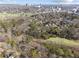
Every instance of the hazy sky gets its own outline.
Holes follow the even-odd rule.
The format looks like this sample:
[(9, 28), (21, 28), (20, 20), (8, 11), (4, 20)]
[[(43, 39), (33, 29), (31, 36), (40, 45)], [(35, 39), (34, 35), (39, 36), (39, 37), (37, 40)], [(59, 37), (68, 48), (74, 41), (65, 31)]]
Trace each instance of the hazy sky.
[(32, 4), (79, 4), (79, 0), (0, 0), (0, 4), (27, 4), (25, 3)]

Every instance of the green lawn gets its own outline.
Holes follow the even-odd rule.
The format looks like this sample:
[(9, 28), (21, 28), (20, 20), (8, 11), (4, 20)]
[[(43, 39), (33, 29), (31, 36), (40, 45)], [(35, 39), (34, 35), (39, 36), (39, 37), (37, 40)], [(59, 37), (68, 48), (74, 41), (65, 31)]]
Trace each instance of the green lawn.
[(71, 47), (75, 46), (79, 46), (79, 43), (73, 40), (69, 40), (64, 38), (55, 37), (57, 38), (50, 38), (46, 41), (51, 41), (53, 43), (60, 45), (67, 46), (71, 46)]
[(0, 13), (0, 20), (3, 20), (13, 18), (23, 16), (31, 17), (30, 16), (34, 14), (30, 13), (9, 13), (3, 12), (5, 13)]

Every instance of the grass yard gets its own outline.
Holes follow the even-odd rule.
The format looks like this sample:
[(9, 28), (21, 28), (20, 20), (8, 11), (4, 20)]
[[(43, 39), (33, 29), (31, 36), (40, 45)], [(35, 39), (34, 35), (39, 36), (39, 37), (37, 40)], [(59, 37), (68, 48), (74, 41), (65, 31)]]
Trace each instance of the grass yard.
[(56, 44), (59, 45), (67, 46), (72, 47), (79, 46), (79, 42), (73, 41), (75, 40), (70, 40), (63, 38), (55, 37), (57, 38), (50, 38), (46, 41), (51, 41), (51, 42)]

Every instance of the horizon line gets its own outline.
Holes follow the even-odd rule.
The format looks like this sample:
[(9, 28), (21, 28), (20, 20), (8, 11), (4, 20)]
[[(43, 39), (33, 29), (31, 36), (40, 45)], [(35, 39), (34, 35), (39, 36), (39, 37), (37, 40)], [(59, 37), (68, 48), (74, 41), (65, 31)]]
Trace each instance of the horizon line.
[[(24, 4), (20, 4), (14, 3), (16, 4), (13, 3), (13, 6), (14, 5), (27, 5), (25, 4), (30, 5), (64, 5), (62, 4), (67, 5), (71, 5), (71, 4), (75, 5), (79, 5), (79, 3), (61, 3), (57, 4), (59, 3), (47, 4), (40, 4), (42, 3), (36, 4), (28, 4), (29, 3)], [(1, 3), (0, 5), (3, 4), (5, 5), (8, 4), (7, 5), (11, 4), (12, 4), (12, 3), (7, 3), (9, 4), (6, 3), (6, 4), (5, 3)]]

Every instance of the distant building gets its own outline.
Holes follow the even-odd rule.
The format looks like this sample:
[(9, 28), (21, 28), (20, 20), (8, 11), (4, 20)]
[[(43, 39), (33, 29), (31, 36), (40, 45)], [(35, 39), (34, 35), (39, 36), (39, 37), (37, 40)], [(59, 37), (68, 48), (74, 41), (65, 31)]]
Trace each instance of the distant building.
[(58, 7), (57, 8), (57, 12), (60, 12), (62, 9)]
[(71, 11), (75, 13), (77, 12), (77, 9), (75, 8)]
[(25, 5), (28, 6), (28, 4)]
[(42, 6), (38, 5), (37, 7), (40, 8)]

